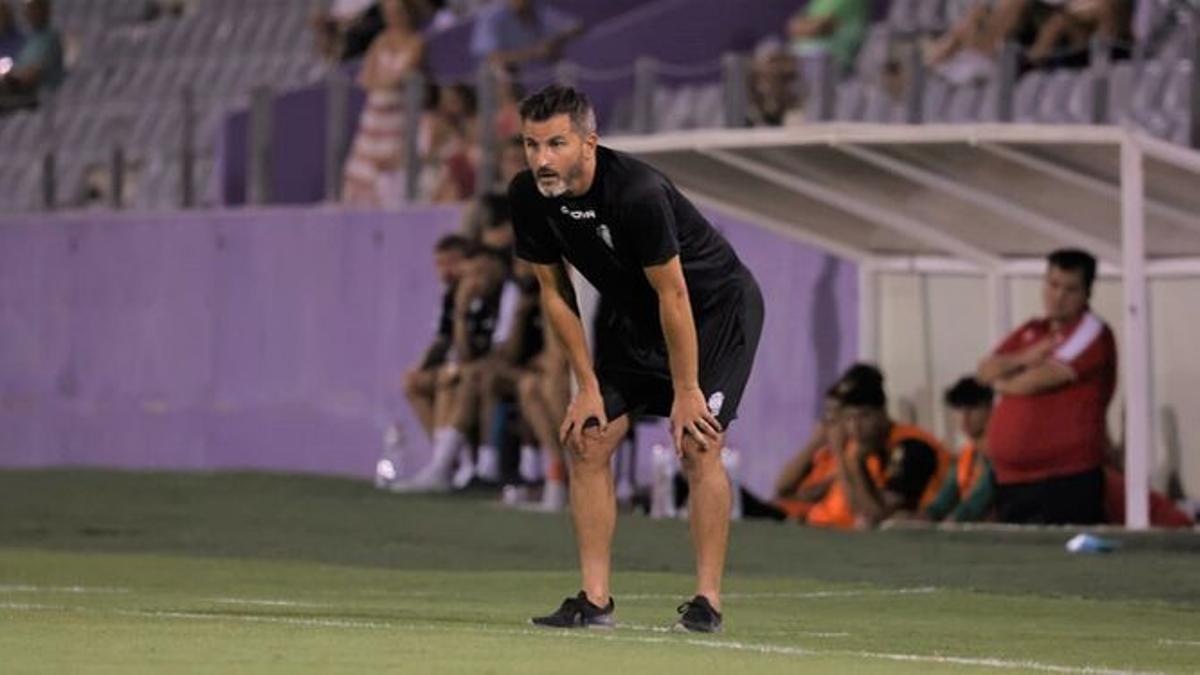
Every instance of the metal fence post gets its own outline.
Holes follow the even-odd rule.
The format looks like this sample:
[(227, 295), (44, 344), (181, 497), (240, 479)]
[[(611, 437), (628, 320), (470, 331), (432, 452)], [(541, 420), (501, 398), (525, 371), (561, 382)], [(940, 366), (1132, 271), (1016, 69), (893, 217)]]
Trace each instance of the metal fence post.
[(1111, 70), (1111, 44), (1105, 37), (1095, 36), (1090, 43), (1090, 52), (1089, 65), (1093, 78), (1091, 97), (1088, 103), (1089, 108), (1086, 112), (1087, 117), (1086, 121), (1092, 124), (1105, 124), (1108, 120), (1108, 104)]
[(55, 95), (51, 94), (43, 97), (41, 104), (43, 111), (43, 136), (45, 152), (42, 164), (42, 188), (43, 208), (47, 211), (54, 211), (57, 205), (57, 184), (56, 161), (57, 138), (54, 127), (56, 111)]
[(412, 202), (417, 200), (419, 196), (421, 165), (421, 159), (418, 145), (422, 116), (425, 104), (426, 92), (426, 81), (423, 75), (416, 73), (409, 75), (405, 83), (405, 123), (404, 133), (405, 201)]
[(1020, 48), (1016, 43), (1006, 42), (1001, 52), (998, 74), (998, 88), (996, 118), (998, 122), (1012, 122), (1014, 115), (1014, 105), (1020, 53)]
[(907, 90), (905, 96), (905, 121), (910, 124), (921, 124), (924, 120), (924, 106), (927, 75), (921, 43), (914, 40), (909, 47), (909, 78)]
[(726, 127), (747, 127), (749, 107), (749, 59), (743, 55), (731, 52), (722, 55), (722, 88), (724, 107), (724, 118)]
[(495, 120), (498, 103), (496, 74), (488, 63), (483, 63), (477, 73), (478, 129), (480, 154), (476, 169), (475, 196), (481, 196), (490, 192), (495, 181), (496, 163), (496, 147)]
[(335, 67), (331, 69), (326, 78), (326, 124), (324, 162), (324, 194), (327, 202), (339, 202), (342, 180), (341, 169), (346, 149), (348, 103), (347, 98), (349, 89), (347, 79), (340, 69)]
[(251, 104), (249, 114), (248, 157), (248, 170), (247, 203), (251, 205), (263, 205), (270, 202), (272, 173), (270, 163), (273, 138), (273, 92), (269, 86), (261, 85), (254, 88), (251, 94)]
[(123, 206), (123, 196), (125, 180), (125, 157), (122, 145), (118, 142), (112, 149), (110, 173), (110, 205), (113, 210), (121, 210)]
[(636, 60), (634, 66), (634, 80), (632, 129), (635, 134), (648, 134), (654, 132), (654, 97), (657, 86), (657, 63), (649, 57), (641, 57)]
[(806, 104), (806, 110), (811, 110), (815, 121), (831, 121), (835, 115), (837, 84), (838, 80), (837, 67), (829, 53), (824, 51), (800, 59), (798, 72), (812, 83), (805, 83), (811, 105)]
[(1200, 26), (1195, 20), (1188, 26), (1188, 53), (1192, 65), (1189, 85), (1188, 108), (1188, 133), (1187, 144), (1194, 148), (1200, 148)]
[(196, 183), (195, 179), (196, 159), (195, 141), (196, 131), (196, 114), (194, 98), (194, 91), (191, 85), (187, 83), (182, 90), (181, 103), (183, 107), (183, 117), (181, 145), (180, 206), (185, 209), (196, 207)]

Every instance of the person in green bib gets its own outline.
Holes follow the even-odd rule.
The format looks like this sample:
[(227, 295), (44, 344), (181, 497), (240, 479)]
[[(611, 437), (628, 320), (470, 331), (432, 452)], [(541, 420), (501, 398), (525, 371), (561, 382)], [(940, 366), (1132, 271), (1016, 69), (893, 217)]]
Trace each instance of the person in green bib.
[(870, 18), (870, 8), (867, 0), (811, 0), (805, 8), (792, 17), (788, 25), (788, 35), (792, 52), (798, 56), (807, 56), (821, 52), (828, 52), (844, 74), (852, 69), (858, 51), (865, 38)]

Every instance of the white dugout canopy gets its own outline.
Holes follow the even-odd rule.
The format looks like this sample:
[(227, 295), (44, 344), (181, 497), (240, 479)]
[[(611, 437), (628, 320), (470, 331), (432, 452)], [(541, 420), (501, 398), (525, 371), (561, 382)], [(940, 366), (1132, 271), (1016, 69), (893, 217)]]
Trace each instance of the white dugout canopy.
[(1045, 254), (1059, 247), (1079, 247), (1093, 252), (1101, 262), (1100, 275), (1122, 278), (1125, 317), (1121, 356), (1124, 367), (1127, 527), (1141, 529), (1149, 525), (1148, 489), (1153, 423), (1147, 281), (1152, 278), (1200, 275), (1200, 152), (1159, 141), (1137, 130), (1111, 126), (995, 124), (981, 125), (920, 125), (815, 124), (788, 128), (695, 131), (605, 139), (607, 144), (645, 158), (666, 173), (697, 202), (856, 261), (860, 269), (859, 357), (868, 361), (877, 358), (879, 341), (877, 273), (891, 271), (984, 276), (989, 280), (992, 336), (997, 342), (1010, 327), (1007, 277), (1043, 274)]

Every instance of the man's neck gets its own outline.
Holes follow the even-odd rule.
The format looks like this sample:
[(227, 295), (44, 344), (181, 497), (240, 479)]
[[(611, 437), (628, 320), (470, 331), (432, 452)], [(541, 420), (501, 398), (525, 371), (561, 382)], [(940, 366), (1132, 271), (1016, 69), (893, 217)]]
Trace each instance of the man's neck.
[(1079, 322), (1083, 316), (1088, 310), (1086, 309), (1073, 317), (1063, 318), (1051, 318), (1050, 321), (1051, 328), (1055, 330), (1060, 330), (1067, 327), (1072, 326)]

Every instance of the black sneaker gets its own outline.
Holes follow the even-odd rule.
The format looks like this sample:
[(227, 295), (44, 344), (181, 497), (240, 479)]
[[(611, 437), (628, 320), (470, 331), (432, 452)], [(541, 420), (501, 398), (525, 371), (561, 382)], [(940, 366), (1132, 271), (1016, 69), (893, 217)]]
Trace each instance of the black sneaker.
[(610, 629), (615, 627), (614, 612), (615, 604), (611, 596), (606, 607), (599, 607), (588, 600), (585, 591), (580, 591), (577, 596), (565, 599), (559, 608), (554, 613), (539, 617), (534, 617), (530, 620), (533, 625), (546, 627), (563, 628), (595, 628)]
[(675, 625), (676, 630), (685, 630), (691, 632), (715, 633), (722, 631), (722, 615), (714, 609), (706, 597), (698, 595), (690, 600), (680, 605), (677, 609), (681, 616)]

